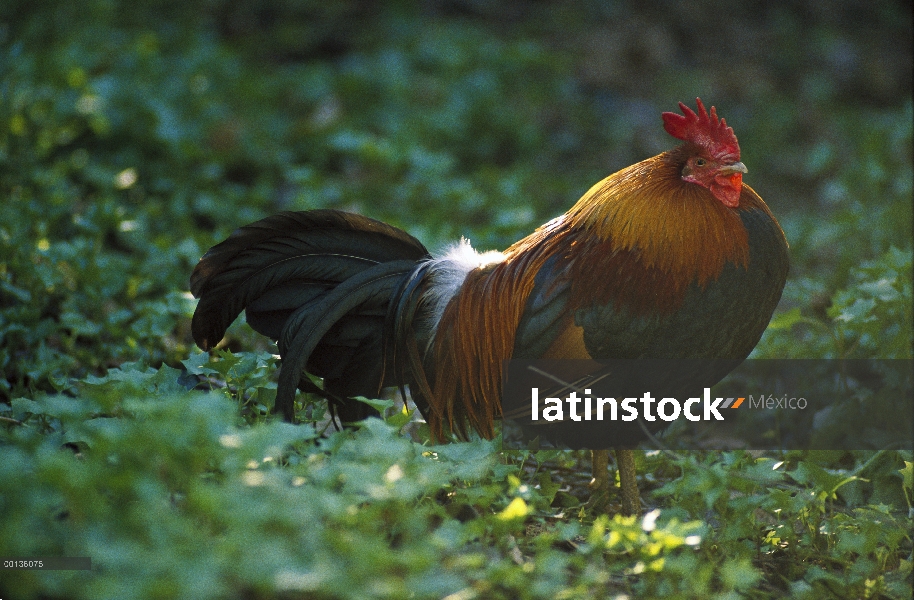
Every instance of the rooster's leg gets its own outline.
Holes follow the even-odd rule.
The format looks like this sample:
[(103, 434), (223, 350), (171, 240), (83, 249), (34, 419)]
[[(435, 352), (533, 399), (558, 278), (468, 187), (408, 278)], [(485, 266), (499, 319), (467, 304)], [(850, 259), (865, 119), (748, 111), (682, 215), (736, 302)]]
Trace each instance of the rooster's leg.
[[(637, 485), (633, 450), (617, 448), (615, 451), (618, 465), (622, 500), (622, 515), (635, 515), (640, 514), (640, 499)], [(609, 455), (609, 450), (593, 450), (592, 455), (592, 462), (593, 478), (590, 484), (591, 492), (590, 504), (596, 512), (605, 512), (608, 503), (610, 484), (608, 471)]]
[(589, 503), (596, 514), (605, 513), (608, 506), (609, 492), (610, 485), (608, 472), (609, 454), (607, 450), (592, 450), (592, 479), (589, 485), (591, 492)]
[(629, 516), (634, 515), (639, 515), (641, 511), (639, 491), (636, 478), (636, 474), (633, 450), (620, 448), (616, 448), (615, 451), (619, 472), (620, 485), (622, 498), (622, 513)]

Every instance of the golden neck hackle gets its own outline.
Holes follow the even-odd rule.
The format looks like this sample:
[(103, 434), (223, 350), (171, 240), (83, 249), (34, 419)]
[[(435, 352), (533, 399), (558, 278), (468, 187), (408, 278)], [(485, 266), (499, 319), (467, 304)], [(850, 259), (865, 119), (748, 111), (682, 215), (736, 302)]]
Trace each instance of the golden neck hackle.
[[(644, 268), (654, 269), (685, 282), (695, 281), (702, 287), (719, 275), (727, 261), (746, 268), (749, 258), (747, 233), (736, 210), (725, 207), (706, 188), (680, 180), (676, 151), (671, 151), (633, 165), (595, 184), (563, 217), (572, 228), (610, 243), (615, 252), (632, 252)], [(742, 196), (747, 204), (756, 205), (756, 194), (745, 185)]]

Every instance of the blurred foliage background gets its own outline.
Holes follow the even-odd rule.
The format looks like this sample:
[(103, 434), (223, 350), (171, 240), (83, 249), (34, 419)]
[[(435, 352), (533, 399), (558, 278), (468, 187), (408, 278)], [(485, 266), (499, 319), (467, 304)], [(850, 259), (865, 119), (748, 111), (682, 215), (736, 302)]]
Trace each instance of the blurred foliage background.
[[(281, 210), (329, 207), (361, 212), (403, 227), (433, 249), (466, 235), (481, 249), (503, 248), (566, 209), (599, 178), (673, 146), (658, 115), (698, 96), (716, 107), (738, 134), (749, 183), (778, 216), (791, 244), (792, 272), (780, 307), (755, 356), (793, 358), (911, 358), (912, 144), (912, 19), (910, 2), (794, 0), (772, 3), (428, 0), (424, 1), (115, 0), (6, 0), (0, 9), (0, 406), (5, 416), (0, 477), (0, 554), (89, 552), (110, 569), (91, 586), (81, 579), (29, 577), (16, 584), (23, 597), (123, 597), (125, 589), (144, 589), (144, 597), (224, 597), (239, 580), (245, 597), (397, 597), (408, 588), (418, 597), (552, 597), (617, 592), (703, 598), (734, 593), (898, 597), (910, 595), (910, 536), (891, 537), (910, 499), (910, 452), (793, 458), (777, 480), (751, 456), (691, 457), (675, 465), (647, 456), (641, 471), (665, 486), (652, 501), (666, 510), (660, 524), (613, 524), (628, 537), (607, 542), (599, 519), (583, 547), (564, 528), (524, 547), (535, 559), (519, 559), (512, 499), (547, 514), (559, 489), (528, 470), (538, 457), (502, 456), (481, 441), (465, 450), (482, 465), (471, 474), (438, 454), (434, 465), (379, 424), (329, 444), (329, 457), (301, 438), (289, 458), (264, 439), (299, 439), (275, 423), (235, 423), (236, 409), (174, 386), (179, 371), (213, 378), (228, 397), (257, 407), (247, 389), (270, 396), (269, 355), (199, 357), (191, 347), (187, 277), (203, 251), (241, 225)], [(317, 463), (329, 459), (344, 479), (360, 472), (359, 452), (374, 459), (376, 488), (343, 489), (320, 478), (310, 497), (325, 500), (318, 511), (302, 498), (290, 500), (289, 481), (313, 480)], [(764, 534), (767, 517), (745, 522), (731, 492), (734, 485), (792, 525), (778, 534)], [(693, 554), (683, 523), (705, 521), (709, 510), (729, 526), (701, 530), (722, 545)], [(266, 455), (286, 464), (263, 476), (276, 487), (251, 486), (252, 471), (224, 448), (263, 462)], [(459, 520), (433, 500), (440, 487), (478, 512), (504, 518)], [(229, 330), (228, 349), (263, 352), (268, 346), (240, 323)], [(196, 557), (195, 527), (201, 524), (221, 548)], [(307, 519), (322, 532), (302, 551), (296, 526)], [(236, 572), (231, 559), (266, 547), (265, 558)], [(392, 535), (403, 543), (393, 566), (379, 559)], [(261, 511), (270, 502), (291, 502), (299, 517)], [(756, 537), (768, 535), (751, 553), (723, 542)], [(360, 574), (348, 588), (330, 562)], [(783, 490), (811, 490), (815, 503), (806, 505)], [(82, 459), (77, 470), (60, 445), (69, 443)], [(651, 550), (661, 532), (676, 543)], [(120, 526), (109, 513), (131, 506)], [(835, 494), (852, 477), (854, 495)], [(180, 450), (181, 444), (197, 444), (196, 458)], [(623, 559), (607, 567), (605, 549)], [(400, 479), (414, 487), (389, 492)]]

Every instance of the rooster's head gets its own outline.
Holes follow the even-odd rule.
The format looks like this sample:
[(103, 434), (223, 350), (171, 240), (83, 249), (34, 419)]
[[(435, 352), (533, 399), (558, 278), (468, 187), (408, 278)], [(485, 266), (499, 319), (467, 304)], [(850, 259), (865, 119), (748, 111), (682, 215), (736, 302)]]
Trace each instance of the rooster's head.
[(723, 118), (718, 119), (715, 107), (711, 106), (710, 115), (706, 110), (701, 100), (697, 98), (697, 114), (680, 101), (679, 106), (683, 115), (665, 111), (662, 115), (666, 131), (676, 138), (687, 142), (689, 153), (681, 172), (684, 181), (701, 185), (709, 189), (716, 198), (726, 206), (733, 208), (738, 207), (742, 186), (742, 175), (748, 170), (740, 160), (740, 150), (736, 136)]

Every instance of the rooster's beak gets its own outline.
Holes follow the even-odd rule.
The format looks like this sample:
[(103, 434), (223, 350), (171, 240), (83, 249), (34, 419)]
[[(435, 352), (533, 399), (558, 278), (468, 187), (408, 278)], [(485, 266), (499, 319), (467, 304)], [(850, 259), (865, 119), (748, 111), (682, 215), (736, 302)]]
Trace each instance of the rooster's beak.
[(723, 174), (740, 173), (744, 174), (748, 173), (747, 167), (741, 162), (737, 162), (729, 165), (725, 165), (718, 170), (718, 174)]

